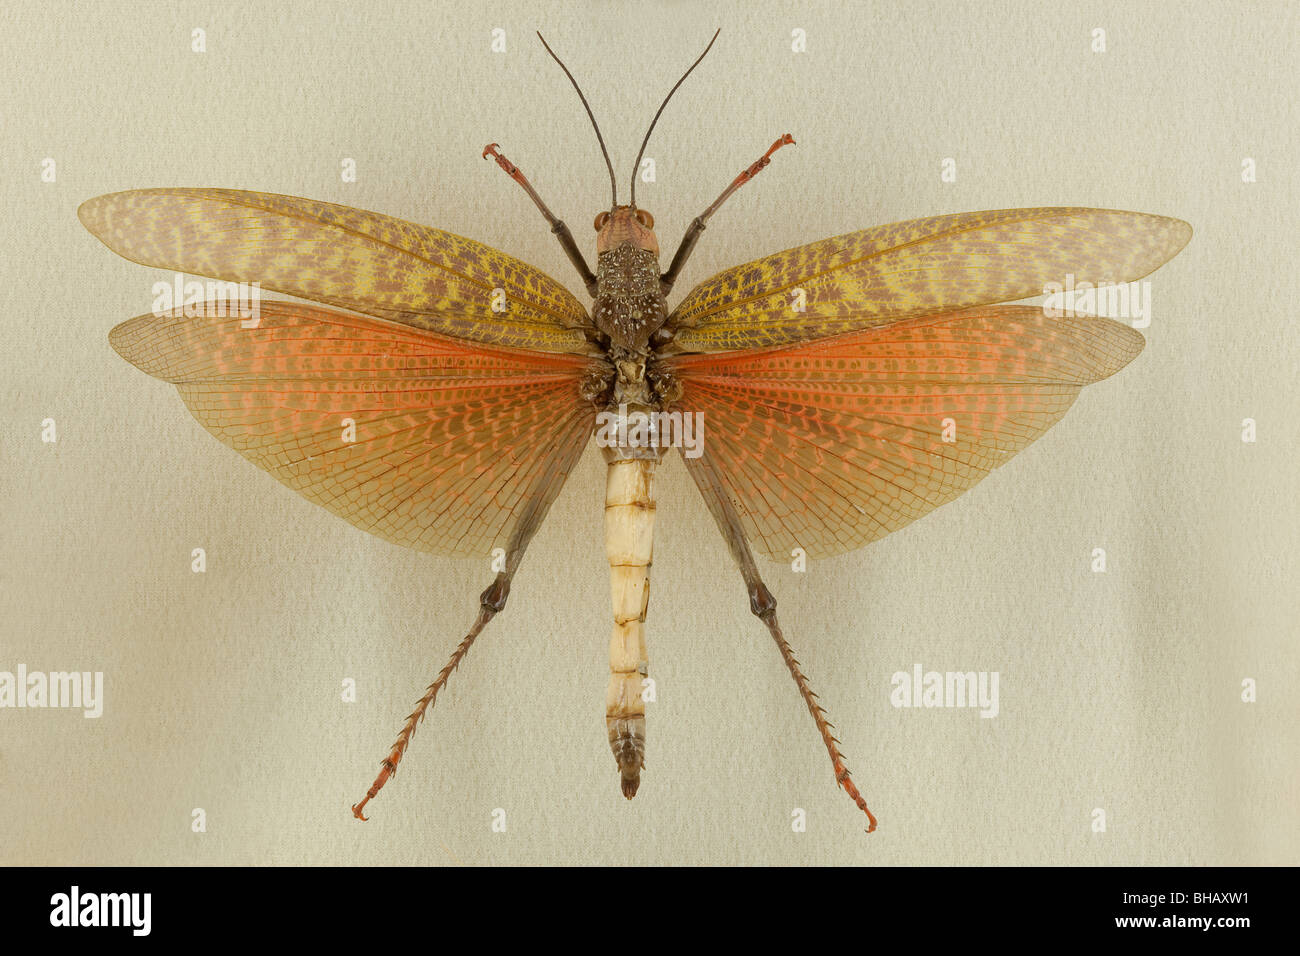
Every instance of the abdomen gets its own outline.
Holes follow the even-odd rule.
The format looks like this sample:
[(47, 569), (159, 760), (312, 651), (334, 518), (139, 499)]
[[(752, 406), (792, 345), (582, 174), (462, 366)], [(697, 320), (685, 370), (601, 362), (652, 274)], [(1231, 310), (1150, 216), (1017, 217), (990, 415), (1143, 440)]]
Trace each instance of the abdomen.
[(606, 718), (609, 742), (618, 764), (623, 795), (630, 800), (637, 790), (645, 752), (645, 705), (642, 695), (642, 682), (649, 670), (644, 631), (648, 603), (655, 509), (653, 480), (659, 457), (623, 457), (630, 454), (626, 449), (606, 448), (607, 480), (605, 507), (605, 542), (609, 567), (614, 624), (610, 644), (610, 675), (606, 698)]

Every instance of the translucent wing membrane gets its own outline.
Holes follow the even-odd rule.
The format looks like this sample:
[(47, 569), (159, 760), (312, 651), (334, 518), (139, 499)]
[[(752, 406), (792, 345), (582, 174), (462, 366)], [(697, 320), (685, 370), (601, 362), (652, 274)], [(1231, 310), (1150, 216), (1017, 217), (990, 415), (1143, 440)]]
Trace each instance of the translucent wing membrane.
[[(469, 239), (375, 213), (296, 197), (223, 189), (147, 189), (110, 194), (87, 201), (77, 211), (85, 227), (119, 255), (145, 265), (229, 281), (260, 281), (262, 287), (471, 341), (554, 352), (582, 352), (588, 349), (582, 329), (590, 324), (583, 305), (556, 281), (517, 259)], [(503, 291), (505, 311), (493, 311), (493, 293)]]
[(397, 544), (442, 554), (479, 555), (510, 546), (512, 533), (523, 524), (535, 529), (591, 435), (595, 412), (579, 396), (579, 381), (592, 361), (578, 356), (471, 346), (385, 322), (292, 303), (263, 301), (258, 327), (243, 328), (240, 319), (144, 315), (121, 324), (110, 333), (111, 344), (124, 358), (151, 375), (173, 383), (197, 420), (219, 439), (289, 487), (360, 528)]
[(1113, 374), (1140, 353), (1144, 340), (1131, 327), (1104, 318), (1045, 318), (1040, 308), (1001, 305), (917, 318), (802, 345), (745, 352), (681, 356), (670, 361), (684, 388), (679, 408), (704, 414), (704, 458), (686, 462), (696, 480), (713, 489), (720, 482), (753, 546), (770, 557), (786, 559), (796, 546), (815, 558), (853, 550), (896, 530), (958, 496), (1050, 428), (1071, 405), (1082, 386)]
[(1189, 240), (1192, 228), (1180, 220), (1130, 212), (1080, 208), (1038, 208), (989, 211), (926, 218), (872, 228), (791, 249), (722, 272), (696, 287), (674, 311), (668, 323), (677, 328), (676, 346), (684, 352), (713, 352), (790, 344), (862, 329), (904, 318), (1043, 295), (1045, 282), (1067, 283), (1067, 274), (1091, 283), (1131, 281), (1146, 275), (1176, 254)]

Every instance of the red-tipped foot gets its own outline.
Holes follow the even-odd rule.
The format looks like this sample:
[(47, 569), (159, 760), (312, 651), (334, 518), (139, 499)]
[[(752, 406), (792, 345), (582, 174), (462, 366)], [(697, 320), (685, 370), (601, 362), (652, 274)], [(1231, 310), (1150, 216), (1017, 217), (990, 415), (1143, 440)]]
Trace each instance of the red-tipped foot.
[(526, 185), (527, 181), (518, 168), (503, 155), (499, 151), (499, 143), (490, 143), (484, 149), (482, 155), (483, 159), (493, 158), (499, 167), (519, 183)]
[[(390, 777), (395, 773), (396, 761), (391, 757), (381, 762), (381, 769), (375, 781), (363, 799), (351, 807), (354, 817), (362, 821), (366, 821), (369, 819), (364, 815), (363, 810), (367, 802), (374, 798)], [(397, 756), (400, 760), (400, 751)]]
[(868, 808), (864, 800), (852, 780), (847, 768), (841, 767), (837, 772), (836, 777), (839, 784), (854, 801), (857, 806), (867, 815), (869, 822), (866, 832), (871, 833), (877, 829), (877, 820)]
[(739, 186), (753, 178), (757, 173), (770, 164), (772, 154), (783, 146), (796, 144), (791, 134), (786, 133), (773, 143), (764, 155), (738, 176), (733, 185)]

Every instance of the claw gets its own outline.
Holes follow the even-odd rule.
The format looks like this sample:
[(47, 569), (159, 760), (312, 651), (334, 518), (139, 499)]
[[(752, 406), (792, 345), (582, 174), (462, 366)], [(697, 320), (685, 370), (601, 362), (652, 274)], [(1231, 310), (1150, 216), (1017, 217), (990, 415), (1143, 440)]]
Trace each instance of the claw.
[(499, 167), (515, 180), (522, 183), (527, 183), (519, 169), (503, 155), (499, 151), (499, 143), (490, 143), (484, 149), (482, 155), (483, 159), (493, 158)]
[(766, 153), (739, 175), (733, 183), (733, 188), (742, 185), (755, 177), (759, 172), (770, 164), (772, 154), (784, 145), (791, 145), (796, 143), (791, 134), (786, 133), (773, 143)]

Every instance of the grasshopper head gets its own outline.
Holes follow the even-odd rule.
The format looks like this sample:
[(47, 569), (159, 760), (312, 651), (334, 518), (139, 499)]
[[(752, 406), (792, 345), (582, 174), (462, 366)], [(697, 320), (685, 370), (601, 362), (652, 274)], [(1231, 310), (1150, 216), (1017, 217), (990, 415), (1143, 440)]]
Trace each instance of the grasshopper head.
[(654, 217), (648, 212), (633, 206), (622, 205), (601, 213), (595, 219), (594, 226), (597, 232), (597, 253), (603, 253), (614, 249), (628, 241), (637, 249), (649, 251), (657, 258), (659, 254), (659, 246), (654, 230)]

